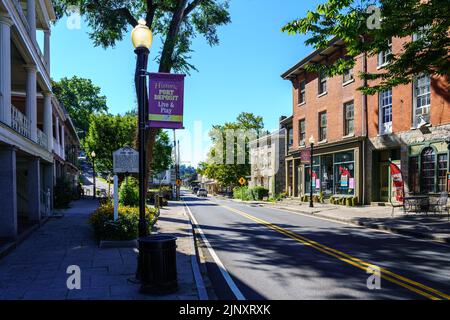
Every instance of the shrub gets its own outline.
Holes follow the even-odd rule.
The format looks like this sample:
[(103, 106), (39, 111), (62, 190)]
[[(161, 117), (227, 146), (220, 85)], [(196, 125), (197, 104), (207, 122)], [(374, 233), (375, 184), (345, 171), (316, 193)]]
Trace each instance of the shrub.
[(253, 200), (253, 198), (250, 189), (246, 186), (242, 186), (244, 187), (237, 187), (233, 189), (233, 198), (236, 199), (245, 200), (243, 201)]
[(260, 201), (269, 196), (269, 190), (262, 187), (258, 186), (251, 189), (251, 193), (253, 200), (257, 200)]
[(120, 187), (119, 194), (119, 203), (124, 206), (128, 206), (133, 207), (139, 206), (139, 187), (137, 179), (133, 178), (134, 177), (129, 177), (128, 179), (123, 182), (122, 183)]
[(58, 178), (54, 187), (54, 207), (58, 209), (65, 209), (70, 207), (70, 202), (72, 201), (73, 197), (73, 192), (70, 181), (63, 177), (62, 178)]
[[(117, 221), (114, 221), (114, 205), (107, 203), (100, 206), (90, 217), (89, 221), (93, 228), (97, 239), (101, 240), (120, 241), (133, 240), (138, 238), (139, 230), (138, 231), (139, 221), (139, 207), (133, 207), (120, 205), (118, 209), (119, 216)], [(156, 221), (157, 213), (156, 209), (147, 207), (146, 212), (146, 219), (148, 231), (149, 233)]]

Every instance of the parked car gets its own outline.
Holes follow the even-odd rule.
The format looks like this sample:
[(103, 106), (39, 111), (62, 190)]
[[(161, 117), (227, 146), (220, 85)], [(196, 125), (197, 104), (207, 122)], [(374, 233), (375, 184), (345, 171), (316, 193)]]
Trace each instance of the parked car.
[(200, 197), (207, 197), (208, 195), (207, 190), (205, 189), (199, 189), (197, 193), (197, 196)]

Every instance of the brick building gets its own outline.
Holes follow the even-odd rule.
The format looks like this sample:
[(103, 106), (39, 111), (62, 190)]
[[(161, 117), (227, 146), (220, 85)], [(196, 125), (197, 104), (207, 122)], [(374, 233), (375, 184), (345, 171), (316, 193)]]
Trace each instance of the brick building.
[[(282, 75), (283, 79), (290, 80), (293, 85), (293, 117), (283, 124), (291, 138), (287, 139), (286, 174), (286, 189), (291, 197), (298, 197), (310, 193), (310, 178), (313, 177), (313, 192), (328, 197), (339, 195), (357, 197), (359, 203), (388, 202), (392, 190), (388, 162), (389, 158), (400, 165), (408, 185), (407, 191), (419, 193), (437, 193), (443, 191), (446, 184), (445, 174), (448, 170), (448, 149), (450, 137), (450, 112), (448, 82), (441, 78), (433, 78), (423, 75), (418, 76), (412, 84), (400, 86), (373, 96), (365, 96), (357, 89), (364, 84), (357, 75), (360, 71), (381, 72), (389, 57), (388, 52), (376, 56), (368, 57), (362, 55), (355, 57), (355, 66), (343, 75), (330, 78), (306, 71), (306, 65), (314, 63), (329, 63), (340, 57), (345, 57), (345, 45), (340, 39), (333, 39), (326, 50), (318, 50), (306, 57)], [(309, 138), (314, 136), (315, 146), (312, 171), (309, 160)], [(401, 50), (404, 39), (392, 39), (391, 48), (393, 54)]]

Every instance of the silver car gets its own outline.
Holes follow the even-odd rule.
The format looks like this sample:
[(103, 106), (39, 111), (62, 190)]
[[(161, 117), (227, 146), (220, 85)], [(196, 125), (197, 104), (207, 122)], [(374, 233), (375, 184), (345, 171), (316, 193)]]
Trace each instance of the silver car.
[(200, 197), (207, 197), (208, 195), (207, 190), (205, 189), (199, 189), (197, 193), (197, 196)]

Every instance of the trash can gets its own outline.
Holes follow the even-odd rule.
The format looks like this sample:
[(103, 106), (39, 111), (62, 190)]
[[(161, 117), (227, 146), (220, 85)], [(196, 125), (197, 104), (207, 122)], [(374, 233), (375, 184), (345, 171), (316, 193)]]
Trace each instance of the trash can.
[(139, 239), (140, 258), (142, 259), (142, 269), (140, 270), (141, 290), (142, 293), (151, 294), (168, 294), (176, 292), (178, 290), (176, 256), (176, 237), (168, 235), (152, 235), (147, 237)]

